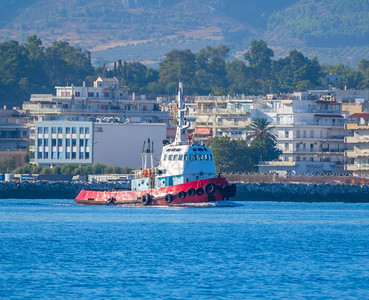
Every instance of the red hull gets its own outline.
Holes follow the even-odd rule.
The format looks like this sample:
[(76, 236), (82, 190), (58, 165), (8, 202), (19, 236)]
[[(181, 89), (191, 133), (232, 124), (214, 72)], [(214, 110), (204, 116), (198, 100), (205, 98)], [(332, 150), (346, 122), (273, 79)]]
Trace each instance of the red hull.
[[(227, 199), (235, 195), (235, 185), (234, 188), (234, 192), (230, 191), (230, 187), (226, 178), (212, 178), (196, 181), (154, 189), (139, 191), (125, 191), (121, 190), (117, 191), (114, 190), (106, 191), (82, 190), (74, 201), (78, 204), (99, 205), (129, 205), (133, 206), (152, 205), (176, 205), (188, 203), (202, 203), (220, 201)], [(213, 189), (209, 190), (210, 185), (212, 185)], [(229, 187), (226, 192), (224, 187)], [(193, 190), (196, 191), (193, 196)]]

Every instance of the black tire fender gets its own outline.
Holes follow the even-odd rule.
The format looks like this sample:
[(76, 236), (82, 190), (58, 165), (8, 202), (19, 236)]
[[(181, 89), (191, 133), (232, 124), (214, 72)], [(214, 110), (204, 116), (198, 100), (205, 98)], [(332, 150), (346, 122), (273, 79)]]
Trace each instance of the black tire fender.
[(167, 204), (168, 202), (168, 204), (172, 202), (174, 197), (172, 197), (174, 196), (170, 194), (166, 194), (164, 198), (166, 202)]
[(145, 206), (146, 206), (151, 203), (151, 199), (152, 201), (150, 194), (147, 193), (143, 195), (141, 199), (141, 203)]
[(190, 196), (191, 197), (195, 195), (196, 192), (194, 188), (190, 188), (190, 190), (189, 188), (187, 192), (188, 196)]

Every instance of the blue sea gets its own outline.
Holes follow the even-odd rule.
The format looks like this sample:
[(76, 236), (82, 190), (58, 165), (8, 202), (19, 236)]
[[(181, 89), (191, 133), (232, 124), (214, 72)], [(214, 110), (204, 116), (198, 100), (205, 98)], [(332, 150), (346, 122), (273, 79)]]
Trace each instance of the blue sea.
[(369, 204), (323, 203), (243, 202), (229, 202), (219, 207), (145, 207), (79, 206), (68, 200), (0, 200), (0, 299), (7, 299), (230, 299), (369, 299)]

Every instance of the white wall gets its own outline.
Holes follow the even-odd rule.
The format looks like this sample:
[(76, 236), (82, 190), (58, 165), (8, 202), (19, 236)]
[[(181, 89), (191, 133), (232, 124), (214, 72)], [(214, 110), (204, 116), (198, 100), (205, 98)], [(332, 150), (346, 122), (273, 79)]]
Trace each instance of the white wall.
[(166, 139), (166, 125), (157, 123), (143, 124), (145, 123), (135, 124), (107, 123), (94, 123), (94, 146), (93, 163), (101, 163), (110, 166), (132, 167), (137, 168), (141, 168), (141, 156), (144, 140), (147, 144), (147, 138), (154, 142), (154, 166), (156, 166), (160, 157), (162, 146), (163, 146), (162, 141)]

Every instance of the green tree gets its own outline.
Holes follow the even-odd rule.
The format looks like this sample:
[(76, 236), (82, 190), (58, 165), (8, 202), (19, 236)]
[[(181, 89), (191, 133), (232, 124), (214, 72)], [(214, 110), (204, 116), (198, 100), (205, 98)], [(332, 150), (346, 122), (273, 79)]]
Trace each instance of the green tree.
[(173, 50), (165, 55), (165, 59), (159, 63), (159, 82), (168, 88), (168, 84), (175, 84), (177, 87), (179, 81), (183, 82), (185, 88), (188, 93), (192, 93), (196, 91), (195, 77), (196, 63), (196, 56), (190, 50), (186, 49), (187, 50)]
[(255, 71), (259, 78), (263, 79), (263, 80), (272, 78), (271, 70), (272, 60), (271, 58), (274, 56), (273, 50), (268, 47), (266, 42), (262, 40), (257, 40), (252, 41), (249, 49), (244, 55), (245, 60), (248, 62), (249, 66), (255, 69)]

